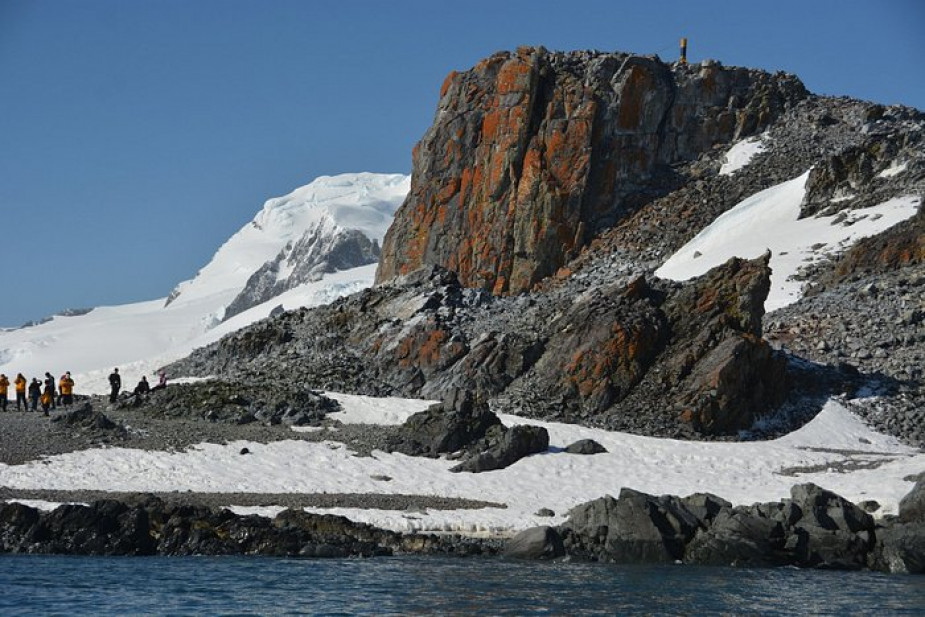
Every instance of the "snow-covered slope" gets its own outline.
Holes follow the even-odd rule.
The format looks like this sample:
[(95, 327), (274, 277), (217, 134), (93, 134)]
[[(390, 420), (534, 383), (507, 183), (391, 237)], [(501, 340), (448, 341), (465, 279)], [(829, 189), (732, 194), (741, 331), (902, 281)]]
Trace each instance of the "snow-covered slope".
[(877, 234), (915, 214), (920, 206), (920, 196), (910, 196), (895, 198), (869, 208), (845, 211), (834, 216), (819, 216), (800, 219), (800, 208), (809, 171), (800, 176), (762, 191), (744, 200), (722, 215), (666, 260), (655, 273), (659, 277), (675, 280), (685, 280), (701, 275), (732, 257), (755, 258), (771, 250), (771, 291), (764, 305), (767, 312), (784, 307), (800, 299), (802, 283), (794, 277), (802, 267), (829, 256), (843, 251), (859, 239)]
[[(106, 377), (118, 365), (126, 386), (131, 386), (144, 374), (150, 375), (158, 367), (189, 354), (195, 348), (212, 342), (225, 334), (268, 316), (279, 305), (286, 309), (321, 304), (372, 285), (376, 264), (335, 272), (327, 272), (282, 288), (273, 297), (242, 308), (223, 323), (228, 305), (241, 293), (250, 277), (305, 236), (331, 238), (352, 229), (379, 243), (409, 187), (409, 175), (359, 173), (320, 178), (284, 197), (268, 200), (255, 219), (229, 239), (195, 278), (179, 285), (170, 298), (117, 306), (99, 307), (81, 316), (58, 316), (37, 326), (0, 332), (0, 372), (12, 377), (21, 372), (29, 378), (71, 371), (76, 383), (76, 391), (81, 394), (107, 392)], [(314, 247), (316, 256), (323, 247), (338, 244), (322, 242)]]
[[(276, 280), (283, 280), (293, 273), (297, 264), (288, 257), (304, 238), (314, 235), (329, 238), (344, 230), (357, 230), (370, 240), (380, 243), (392, 220), (395, 212), (409, 190), (410, 175), (359, 173), (334, 176), (323, 176), (285, 196), (268, 200), (254, 219), (235, 234), (218, 250), (212, 260), (193, 279), (179, 284), (169, 296), (168, 304), (187, 304), (207, 298), (219, 308), (214, 317), (217, 322), (223, 319), (225, 309), (244, 289), (249, 279), (269, 262), (285, 262), (286, 267), (276, 269)], [(320, 238), (311, 244), (324, 244)]]

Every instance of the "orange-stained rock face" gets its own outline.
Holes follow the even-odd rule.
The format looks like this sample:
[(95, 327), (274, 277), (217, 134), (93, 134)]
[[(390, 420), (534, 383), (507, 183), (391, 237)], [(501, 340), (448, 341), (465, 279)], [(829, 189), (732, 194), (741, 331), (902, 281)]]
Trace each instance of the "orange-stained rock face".
[(666, 165), (692, 159), (713, 146), (761, 129), (783, 108), (806, 94), (797, 78), (713, 65), (706, 67), (671, 67), (654, 58), (586, 52), (550, 53), (544, 49), (524, 47), (513, 53), (497, 53), (463, 73), (451, 72), (443, 83), (435, 121), (413, 152), (412, 188), (384, 241), (377, 280), (381, 282), (432, 263), (455, 270), (463, 284), (501, 294), (522, 292), (551, 276), (602, 230), (614, 225), (634, 207), (653, 197), (655, 181)]

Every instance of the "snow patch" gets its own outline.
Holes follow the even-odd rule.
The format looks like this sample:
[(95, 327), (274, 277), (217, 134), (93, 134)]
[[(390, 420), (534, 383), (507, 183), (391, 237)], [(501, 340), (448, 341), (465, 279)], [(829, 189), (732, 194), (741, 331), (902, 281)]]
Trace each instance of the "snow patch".
[(754, 157), (767, 149), (762, 137), (751, 137), (738, 142), (729, 149), (726, 154), (718, 175), (731, 175), (749, 164)]
[(878, 173), (876, 177), (883, 178), (889, 178), (898, 175), (906, 170), (908, 166), (907, 162), (900, 163), (896, 161), (894, 161), (891, 166)]
[(791, 304), (802, 298), (802, 282), (795, 277), (802, 267), (845, 250), (861, 238), (878, 234), (897, 223), (914, 216), (920, 205), (921, 198), (917, 196), (898, 197), (869, 208), (846, 211), (833, 216), (799, 218), (809, 171), (794, 179), (777, 185), (749, 197), (722, 215), (669, 258), (655, 273), (659, 277), (680, 281), (698, 276), (734, 257), (750, 259), (759, 257), (767, 250), (771, 251), (771, 289), (764, 308), (769, 312)]

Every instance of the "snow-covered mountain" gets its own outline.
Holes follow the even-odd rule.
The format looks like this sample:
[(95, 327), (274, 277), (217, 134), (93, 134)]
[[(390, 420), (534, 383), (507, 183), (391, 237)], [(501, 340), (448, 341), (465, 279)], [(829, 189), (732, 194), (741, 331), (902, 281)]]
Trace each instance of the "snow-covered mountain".
[(212, 260), (192, 279), (179, 284), (168, 297), (166, 304), (195, 302), (203, 298), (214, 298), (217, 308), (214, 318), (217, 322), (306, 282), (317, 281), (326, 273), (373, 263), (378, 259), (379, 246), (396, 210), (408, 192), (411, 177), (399, 174), (356, 173), (322, 177), (284, 196), (268, 200), (254, 219), (229, 239), (216, 253)]
[(373, 282), (377, 249), (395, 211), (407, 193), (410, 177), (399, 174), (356, 173), (321, 177), (283, 197), (268, 200), (254, 219), (229, 239), (195, 277), (178, 285), (167, 298), (116, 306), (98, 307), (81, 315), (59, 315), (34, 326), (0, 332), (0, 372), (13, 376), (21, 372), (29, 378), (72, 371), (79, 393), (105, 392), (107, 375), (118, 365), (127, 386), (155, 369), (231, 332), (265, 317), (278, 308), (290, 309), (327, 303), (337, 297), (363, 289)]

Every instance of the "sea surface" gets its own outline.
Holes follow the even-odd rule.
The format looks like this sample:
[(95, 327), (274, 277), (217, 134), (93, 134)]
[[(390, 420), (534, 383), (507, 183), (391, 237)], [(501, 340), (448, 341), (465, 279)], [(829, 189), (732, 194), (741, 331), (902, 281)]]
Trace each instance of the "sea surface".
[(691, 566), (618, 566), (598, 564), (515, 562), (500, 559), (403, 557), (393, 558), (313, 560), (248, 557), (101, 557), (1, 555), (0, 560), (0, 615), (30, 616), (135, 615), (665, 615), (925, 615), (925, 577), (857, 572), (806, 571), (791, 568), (758, 570)]

